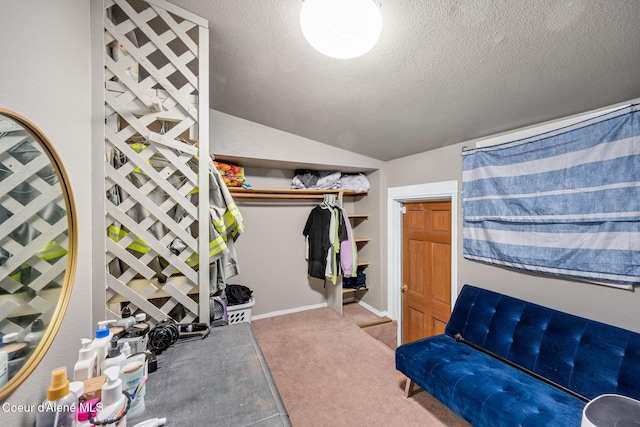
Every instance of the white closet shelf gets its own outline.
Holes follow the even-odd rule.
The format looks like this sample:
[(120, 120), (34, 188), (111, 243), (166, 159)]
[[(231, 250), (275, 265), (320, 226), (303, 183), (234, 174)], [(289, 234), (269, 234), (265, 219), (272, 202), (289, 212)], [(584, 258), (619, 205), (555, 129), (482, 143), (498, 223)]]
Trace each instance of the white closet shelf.
[(359, 192), (342, 190), (338, 189), (334, 190), (313, 190), (291, 189), (257, 188), (250, 189), (231, 187), (229, 189), (234, 198), (276, 199), (321, 199), (327, 194), (334, 194), (337, 196), (341, 194), (344, 196), (363, 196), (367, 195), (367, 192)]

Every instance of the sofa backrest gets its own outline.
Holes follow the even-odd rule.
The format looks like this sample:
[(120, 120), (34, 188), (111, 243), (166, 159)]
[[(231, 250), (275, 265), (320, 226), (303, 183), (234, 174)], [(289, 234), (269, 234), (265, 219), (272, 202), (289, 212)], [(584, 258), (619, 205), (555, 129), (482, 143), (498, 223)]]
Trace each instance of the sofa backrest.
[(470, 285), (465, 285), (459, 294), (445, 331), (451, 337), (460, 334), (468, 341), (576, 392), (590, 399), (606, 393), (614, 393), (640, 399), (640, 334), (627, 330), (562, 312)]

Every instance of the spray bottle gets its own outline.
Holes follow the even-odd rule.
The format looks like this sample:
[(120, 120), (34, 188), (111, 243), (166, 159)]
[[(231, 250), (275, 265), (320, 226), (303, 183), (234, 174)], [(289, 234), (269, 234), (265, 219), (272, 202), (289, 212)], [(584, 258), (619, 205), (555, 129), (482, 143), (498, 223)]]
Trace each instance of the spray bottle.
[(76, 408), (78, 404), (78, 400), (76, 395), (70, 391), (66, 368), (62, 367), (52, 371), (51, 382), (47, 390), (47, 398), (43, 403), (38, 406), (38, 411), (36, 417), (36, 427), (74, 427), (76, 424)]

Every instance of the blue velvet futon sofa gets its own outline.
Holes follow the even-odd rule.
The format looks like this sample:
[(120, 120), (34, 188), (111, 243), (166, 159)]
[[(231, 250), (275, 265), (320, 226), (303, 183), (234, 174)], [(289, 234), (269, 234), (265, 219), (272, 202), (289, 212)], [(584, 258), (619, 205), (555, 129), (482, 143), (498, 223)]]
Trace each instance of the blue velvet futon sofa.
[[(519, 426), (580, 426), (585, 401), (607, 393), (624, 395), (640, 400), (640, 334), (555, 310), (466, 284), (459, 294), (444, 334), (402, 345), (396, 349), (396, 368), (408, 378), (408, 385), (414, 382), (476, 427)], [(550, 385), (545, 379), (558, 385)]]

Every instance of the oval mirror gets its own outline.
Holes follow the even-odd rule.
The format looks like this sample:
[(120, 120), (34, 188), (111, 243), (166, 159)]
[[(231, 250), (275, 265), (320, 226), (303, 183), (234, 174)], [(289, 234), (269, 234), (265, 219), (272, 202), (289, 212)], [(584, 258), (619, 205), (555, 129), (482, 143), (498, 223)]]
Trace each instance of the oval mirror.
[(70, 296), (76, 265), (76, 220), (72, 194), (66, 173), (52, 145), (37, 127), (20, 115), (0, 108), (0, 402), (25, 380), (41, 360), (51, 344), (61, 323)]

